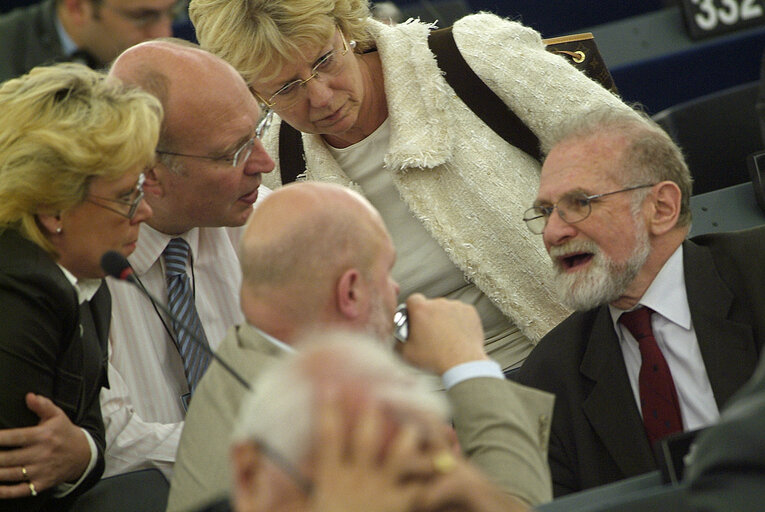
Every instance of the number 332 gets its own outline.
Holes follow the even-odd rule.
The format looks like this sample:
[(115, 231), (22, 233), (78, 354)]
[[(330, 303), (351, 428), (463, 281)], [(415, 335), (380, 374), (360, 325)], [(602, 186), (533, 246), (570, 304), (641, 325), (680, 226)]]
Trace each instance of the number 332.
[(699, 12), (694, 15), (694, 20), (697, 26), (704, 30), (714, 30), (721, 23), (725, 25), (734, 25), (740, 22), (763, 16), (763, 7), (759, 4), (757, 0), (719, 0), (720, 7), (716, 6), (714, 0), (692, 0), (692, 3), (696, 5)]

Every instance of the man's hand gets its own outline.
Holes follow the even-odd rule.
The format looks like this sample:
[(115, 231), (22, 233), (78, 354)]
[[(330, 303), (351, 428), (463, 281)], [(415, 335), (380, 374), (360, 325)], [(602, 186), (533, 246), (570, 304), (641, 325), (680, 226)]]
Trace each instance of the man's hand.
[(385, 416), (385, 411), (376, 403), (365, 402), (361, 407), (354, 425), (349, 422), (348, 413), (338, 397), (327, 397), (319, 402), (318, 421), (319, 440), (313, 468), (314, 485), (309, 508), (313, 512), (397, 512), (414, 510), (416, 501), (433, 473), (432, 452), (434, 448), (423, 441), (424, 429), (415, 424), (404, 424), (395, 428)]
[(421, 294), (413, 294), (406, 301), (409, 318), (409, 336), (406, 343), (397, 345), (404, 359), (417, 366), (434, 372), (440, 375), (456, 365), (468, 362), (488, 359), (483, 347), (484, 335), (480, 318), (474, 307), (461, 302), (442, 298), (429, 300)]
[(65, 482), (75, 482), (87, 468), (91, 457), (90, 447), (84, 432), (70, 421), (66, 414), (50, 400), (42, 396), (29, 393), (25, 397), (28, 408), (38, 415), (40, 421), (38, 426), (0, 430), (0, 448), (8, 450), (0, 450), (0, 481), (9, 483), (0, 487), (0, 498), (14, 498), (30, 496), (31, 491), (30, 482), (34, 485), (34, 489), (39, 492)]

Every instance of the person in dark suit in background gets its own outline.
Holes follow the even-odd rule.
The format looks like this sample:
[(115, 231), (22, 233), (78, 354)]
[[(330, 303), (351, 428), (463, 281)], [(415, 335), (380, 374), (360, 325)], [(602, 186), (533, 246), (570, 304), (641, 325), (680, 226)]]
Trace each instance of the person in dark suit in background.
[(0, 210), (0, 510), (66, 510), (71, 499), (96, 484), (104, 469), (104, 428), (99, 403), (99, 391), (106, 383), (106, 349), (111, 303), (99, 263), (104, 252), (117, 251), (126, 256), (134, 250), (140, 223), (150, 217), (152, 211), (142, 199), (143, 170), (153, 163), (162, 115), (161, 105), (154, 97), (75, 63), (36, 69), (25, 76), (5, 82), (0, 91)]
[(172, 35), (172, 20), (185, 4), (176, 0), (46, 0), (23, 8), (19, 8), (0, 16), (0, 82), (24, 74), (34, 67), (62, 61), (78, 61), (95, 68), (105, 66), (125, 49), (142, 41)]
[[(753, 372), (765, 335), (765, 298), (761, 260), (765, 251), (765, 229), (707, 235), (686, 241), (690, 225), (691, 177), (679, 149), (657, 125), (636, 115), (596, 110), (563, 128), (544, 163), (536, 202), (523, 216), (531, 232), (541, 234), (551, 257), (562, 302), (577, 311), (541, 340), (519, 372), (518, 381), (556, 394), (550, 442), (549, 457), (556, 497), (656, 469), (651, 442), (673, 432), (698, 428), (717, 422), (720, 409)], [(633, 325), (636, 316), (645, 323), (638, 328)]]

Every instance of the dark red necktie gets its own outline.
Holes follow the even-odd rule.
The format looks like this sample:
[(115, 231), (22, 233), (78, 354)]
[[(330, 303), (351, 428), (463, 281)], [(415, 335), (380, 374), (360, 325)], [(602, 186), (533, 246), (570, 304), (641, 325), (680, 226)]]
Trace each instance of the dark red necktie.
[(670, 434), (683, 430), (680, 408), (676, 390), (669, 367), (658, 346), (651, 327), (650, 317), (653, 311), (643, 306), (633, 311), (622, 314), (619, 320), (630, 332), (638, 342), (642, 359), (642, 363), (639, 375), (639, 387), (641, 406), (644, 424), (648, 439), (651, 445)]

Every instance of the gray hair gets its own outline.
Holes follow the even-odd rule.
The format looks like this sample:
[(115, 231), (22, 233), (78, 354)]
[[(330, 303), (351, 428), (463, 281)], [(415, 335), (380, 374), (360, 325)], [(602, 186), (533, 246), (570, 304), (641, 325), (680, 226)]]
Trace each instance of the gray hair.
[(322, 390), (337, 389), (344, 392), (363, 393), (397, 410), (418, 411), (435, 415), (445, 420), (450, 413), (444, 394), (433, 391), (422, 374), (417, 373), (377, 342), (363, 334), (342, 332), (312, 334), (296, 345), (298, 352), (281, 360), (262, 374), (253, 387), (254, 391), (246, 396), (242, 404), (233, 437), (234, 442), (252, 440), (261, 441), (295, 467), (309, 454), (316, 421), (315, 402)]
[[(624, 186), (671, 181), (678, 185), (682, 195), (681, 208), (677, 226), (689, 225), (691, 221), (690, 198), (692, 194), (692, 177), (680, 148), (660, 126), (642, 112), (621, 110), (603, 106), (593, 109), (580, 116), (566, 120), (557, 127), (552, 135), (554, 143), (588, 138), (606, 133), (617, 133), (623, 135), (626, 140), (626, 147), (622, 153), (621, 169), (626, 172), (622, 180)], [(642, 202), (649, 190), (637, 190), (633, 197), (633, 206)]]

